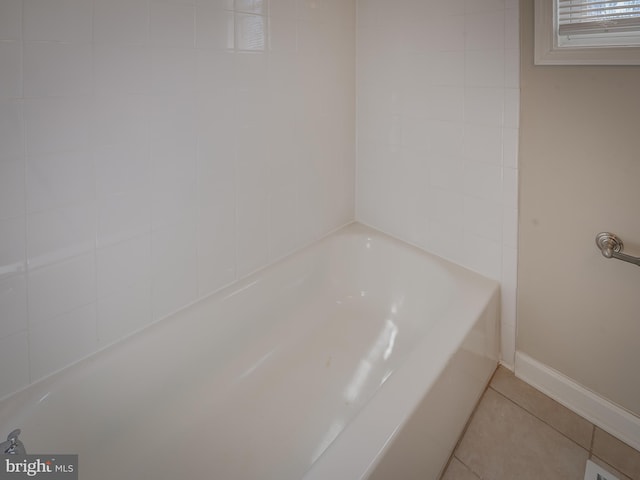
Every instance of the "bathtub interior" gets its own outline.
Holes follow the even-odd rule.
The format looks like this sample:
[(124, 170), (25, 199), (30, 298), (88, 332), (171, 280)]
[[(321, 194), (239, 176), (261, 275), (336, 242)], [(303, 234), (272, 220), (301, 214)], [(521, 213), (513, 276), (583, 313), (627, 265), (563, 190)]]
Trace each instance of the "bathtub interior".
[(435, 258), (424, 261), (425, 254), (363, 226), (355, 224), (229, 288), (68, 369), (38, 383), (0, 403), (0, 425), (5, 432), (20, 426), (29, 452), (79, 453), (85, 478), (184, 478), (187, 463), (190, 478), (207, 478), (213, 473), (220, 478), (301, 478), (326, 451), (432, 331), (440, 329), (443, 317), (459, 303), (459, 289), (468, 288), (475, 274)]

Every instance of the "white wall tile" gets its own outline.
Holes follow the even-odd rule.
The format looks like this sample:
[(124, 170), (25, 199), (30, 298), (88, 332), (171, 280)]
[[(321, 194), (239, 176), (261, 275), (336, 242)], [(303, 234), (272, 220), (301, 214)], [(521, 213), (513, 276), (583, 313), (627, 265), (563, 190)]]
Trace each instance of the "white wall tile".
[(0, 41), (0, 63), (3, 67), (0, 71), (0, 99), (5, 98), (18, 98), (22, 97), (22, 47), (21, 43), (12, 41)]
[(515, 355), (516, 345), (515, 345), (517, 322), (516, 315), (517, 261), (517, 248), (505, 247), (503, 253), (501, 280), (501, 350), (502, 361), (508, 365), (513, 366)]
[(430, 152), (434, 158), (462, 158), (464, 155), (464, 132), (465, 126), (460, 122), (442, 122), (434, 121), (427, 124), (428, 131), (422, 133), (429, 138)]
[[(399, 143), (395, 140), (396, 135), (393, 134), (388, 137), (388, 143), (394, 145), (399, 145), (415, 151), (426, 152), (431, 148), (431, 139), (429, 135), (425, 135), (425, 131), (432, 122), (431, 120), (407, 116), (401, 117), (392, 117), (391, 121), (397, 125), (397, 129), (401, 132), (400, 136), (401, 140)], [(392, 124), (390, 129), (388, 125), (381, 124), (377, 126), (380, 130), (384, 129), (395, 131), (396, 127)], [(375, 138), (375, 129), (370, 138)], [(384, 137), (378, 136), (379, 139)]]
[(98, 249), (96, 255), (97, 285), (97, 298), (103, 298), (118, 291), (126, 290), (135, 285), (150, 285), (151, 271), (151, 235), (150, 233), (107, 247)]
[(235, 42), (235, 27), (234, 12), (222, 10), (219, 6), (215, 4), (204, 4), (196, 5), (196, 47), (200, 48), (219, 49), (230, 49), (234, 48)]
[(464, 239), (464, 249), (465, 259), (464, 263), (471, 269), (479, 273), (495, 280), (500, 280), (501, 276), (502, 246), (500, 242), (479, 236), (465, 230)]
[(162, 95), (188, 97), (193, 95), (196, 85), (196, 71), (197, 59), (195, 50), (189, 50), (170, 48), (157, 48), (152, 51), (151, 58), (151, 90), (154, 95)]
[(97, 215), (97, 247), (103, 247), (150, 232), (151, 224), (151, 165), (148, 146), (144, 140), (133, 140), (111, 147), (102, 147), (95, 152)]
[(17, 217), (0, 221), (0, 232), (2, 232), (2, 236), (0, 236), (0, 279), (4, 278), (10, 275), (25, 272), (25, 251), (24, 247), (25, 231), (25, 221), (24, 217)]
[(512, 88), (519, 88), (520, 82), (520, 51), (517, 49), (508, 48), (505, 52), (505, 86)]
[(25, 184), (24, 180), (25, 170), (24, 160), (20, 159), (0, 159), (0, 219), (3, 219), (23, 215), (25, 211)]
[(126, 289), (117, 291), (97, 300), (97, 329), (98, 345), (103, 346), (108, 345), (150, 324), (152, 320), (151, 309), (151, 288), (150, 283), (145, 282), (129, 285)]
[(428, 244), (429, 250), (442, 257), (461, 264), (465, 264), (464, 247), (464, 232), (462, 227), (457, 225), (451, 225), (439, 222), (436, 220), (430, 220), (430, 236)]
[(260, 15), (246, 14), (235, 12), (235, 48), (240, 51), (249, 51), (262, 52), (266, 50), (268, 46), (267, 42), (268, 36), (268, 32), (267, 17)]
[(23, 104), (21, 100), (0, 100), (0, 158), (22, 158), (24, 155), (24, 147)]
[(500, 49), (492, 49), (488, 50), (472, 50), (465, 52), (465, 85), (473, 87), (500, 87), (504, 86), (505, 80), (505, 53)]
[(94, 118), (93, 143), (96, 147), (123, 145), (129, 145), (133, 143), (149, 143), (149, 128), (150, 106), (152, 102), (149, 96), (124, 94), (112, 95), (97, 95), (93, 101)]
[(516, 169), (504, 167), (503, 172), (503, 195), (502, 202), (505, 207), (510, 209), (517, 210), (518, 208), (518, 172)]
[(175, 223), (187, 214), (194, 214), (197, 203), (195, 168), (195, 145), (191, 145), (189, 148), (185, 148), (184, 153), (172, 156), (168, 154), (154, 156), (152, 198), (151, 208), (152, 228), (160, 228), (168, 224)]
[(197, 236), (193, 217), (187, 218), (176, 228), (165, 228), (154, 231), (152, 237), (152, 308), (154, 320), (160, 319), (197, 299), (197, 257), (196, 252)]
[(511, 247), (503, 248), (502, 261), (502, 268), (501, 279), (503, 296), (502, 297), (504, 318), (502, 320), (503, 327), (516, 328), (516, 320), (515, 316), (516, 308), (517, 267), (517, 261), (518, 253), (516, 248)]
[(431, 81), (433, 85), (463, 86), (465, 79), (465, 53), (461, 50), (456, 51), (445, 51), (432, 53), (431, 58), (431, 65), (429, 65), (431, 73)]
[[(235, 84), (239, 92), (257, 93), (266, 93), (265, 88), (267, 86), (269, 59), (267, 55), (261, 53), (239, 52), (234, 56)], [(313, 64), (320, 67), (321, 63), (318, 61)]]
[(234, 5), (234, 10), (236, 11), (257, 14), (262, 15), (266, 15), (267, 11), (267, 0), (235, 0)]
[(465, 125), (464, 142), (464, 157), (466, 161), (473, 163), (485, 163), (495, 165), (502, 165), (503, 145), (502, 128), (497, 126), (489, 126), (469, 124)]
[(183, 149), (196, 144), (197, 134), (197, 108), (196, 103), (193, 99), (176, 96), (160, 96), (154, 99), (150, 111), (150, 118), (151, 152), (153, 156), (168, 151), (177, 154), (181, 154)]
[(67, 313), (57, 318), (54, 324), (33, 329), (30, 333), (30, 357), (29, 362), (32, 382), (48, 375), (92, 353), (97, 347), (96, 322), (96, 311), (95, 302)]
[(505, 48), (510, 49), (519, 50), (519, 8), (507, 8), (505, 11)]
[[(219, 9), (233, 10), (234, 8), (235, 0), (195, 0), (195, 5), (210, 5), (214, 6)], [(278, 1), (280, 0), (273, 0)]]
[(32, 97), (78, 95), (85, 96), (89, 94), (92, 86), (92, 73), (91, 44), (81, 44), (53, 43), (43, 42), (25, 43), (24, 50), (24, 97)]
[(92, 302), (95, 300), (95, 286), (96, 280), (94, 253), (88, 253), (54, 265), (30, 271), (28, 275), (28, 283), (29, 295), (28, 299), (30, 327), (44, 326), (51, 322), (55, 317)]
[(430, 208), (430, 218), (436, 221), (440, 224), (454, 226), (462, 226), (464, 223), (464, 197), (462, 193), (450, 190), (445, 190), (435, 189), (430, 192), (429, 204)]
[(26, 146), (27, 154), (33, 155), (72, 150), (88, 150), (90, 145), (92, 120), (91, 109), (91, 102), (89, 97), (79, 98), (66, 97), (62, 98), (46, 98), (30, 99), (25, 101), (25, 114)]
[(27, 296), (26, 279), (25, 274), (19, 274), (0, 279), (0, 316), (3, 320), (0, 324), (0, 339), (16, 333), (26, 331), (28, 327), (27, 310)]
[[(288, 132), (296, 129), (289, 118), (287, 121), (273, 122), (269, 127), (268, 131), (269, 155), (268, 159), (269, 167), (269, 227), (268, 238), (270, 259), (278, 258), (292, 251), (299, 243), (297, 221), (301, 214), (297, 200), (299, 195), (299, 164), (298, 149), (290, 142), (285, 141)], [(337, 181), (334, 186), (336, 196), (339, 195), (340, 187)], [(348, 204), (353, 202), (342, 200), (340, 204)], [(340, 177), (345, 178), (349, 176), (343, 173)], [(274, 106), (275, 110), (283, 106)], [(351, 180), (350, 189), (354, 185)]]
[[(516, 341), (516, 329), (503, 323), (501, 326), (501, 362), (508, 368), (513, 369), (515, 365)], [(503, 311), (507, 310), (503, 301), (502, 308)]]
[(465, 12), (470, 13), (500, 11), (505, 8), (505, 0), (465, 0)]
[(485, 200), (481, 200), (473, 197), (464, 197), (464, 225), (467, 231), (475, 235), (498, 242), (502, 242), (503, 216), (503, 209), (500, 203)]
[(269, 45), (271, 52), (295, 52), (297, 48), (297, 23), (295, 20), (296, 15), (295, 0), (276, 0), (275, 2), (271, 2), (269, 6)]
[[(302, 242), (307, 243), (316, 240), (332, 228), (329, 223), (332, 218), (333, 207), (331, 199), (323, 193), (332, 189), (329, 180), (332, 176), (330, 172), (332, 166), (326, 165), (331, 157), (325, 157), (315, 145), (315, 154), (308, 155), (301, 164), (300, 173), (299, 193), (298, 197), (303, 214), (299, 218), (299, 234)], [(261, 255), (264, 255), (262, 242), (264, 237), (261, 233), (258, 241), (253, 240)], [(251, 226), (262, 228), (262, 222), (257, 221)], [(257, 209), (251, 212), (257, 214)], [(268, 255), (268, 248), (266, 254)]]
[(152, 226), (156, 228), (176, 221), (187, 213), (194, 214), (196, 206), (196, 178), (197, 132), (196, 107), (192, 101), (166, 97), (155, 103), (152, 115), (151, 135), (152, 191)]
[[(235, 231), (236, 215), (235, 143), (233, 135), (222, 130), (202, 136), (199, 142), (197, 175), (198, 189), (198, 287), (200, 295), (206, 295), (232, 282), (236, 277), (236, 235)], [(204, 132), (210, 131), (203, 127)]]
[(502, 238), (503, 246), (511, 248), (517, 248), (518, 244), (518, 210), (514, 208), (510, 208), (506, 206), (503, 209), (503, 216), (502, 225), (503, 231)]
[(505, 89), (504, 112), (504, 126), (508, 127), (519, 128), (519, 115), (520, 93), (519, 89), (515, 88)]
[[(259, 124), (266, 125), (269, 102), (267, 91), (265, 86), (266, 82), (266, 68), (260, 72), (256, 72), (256, 87), (249, 86), (236, 89), (235, 98), (235, 102), (237, 125), (238, 129), (244, 129), (253, 127)], [(238, 55), (244, 57), (258, 57), (262, 55), (245, 54)], [(236, 61), (236, 70), (239, 64)]]
[(502, 167), (495, 165), (470, 163), (466, 162), (464, 167), (463, 190), (465, 194), (481, 199), (500, 203), (502, 200)]
[(268, 169), (265, 156), (266, 139), (263, 131), (259, 128), (245, 129), (238, 140), (238, 152), (236, 162), (237, 199), (237, 245), (238, 259), (237, 268), (239, 277), (244, 276), (267, 262), (268, 258), (268, 185), (263, 180), (268, 178)]
[(4, 397), (29, 385), (29, 351), (28, 336), (26, 332), (21, 332), (5, 338), (0, 339), (0, 376), (3, 380), (0, 383), (0, 398)]
[(96, 180), (96, 193), (98, 199), (125, 194), (125, 192), (140, 191), (148, 197), (151, 178), (151, 165), (148, 144), (142, 139), (138, 140), (132, 139), (131, 141), (117, 144), (113, 146), (96, 149), (94, 153)]
[[(213, 100), (220, 100), (220, 96), (233, 102), (233, 97), (235, 82), (235, 56), (234, 52), (210, 50), (197, 50), (197, 90), (199, 93), (202, 101)], [(225, 115), (217, 120), (227, 120)]]
[(492, 49), (499, 50), (504, 49), (505, 43), (505, 39), (504, 35), (505, 29), (505, 17), (504, 10), (497, 10), (497, 11), (478, 13), (470, 13), (465, 16), (465, 50), (488, 50)]
[(96, 231), (95, 206), (92, 202), (63, 207), (28, 215), (27, 255), (30, 268), (36, 268), (91, 251), (95, 246)]
[(22, 35), (21, 27), (22, 23), (22, 0), (3, 0), (0, 4), (0, 40), (17, 40), (21, 39)]
[(499, 126), (503, 125), (504, 114), (505, 90), (501, 88), (467, 87), (465, 90), (465, 122), (470, 124)]
[(193, 47), (195, 43), (195, 6), (181, 3), (158, 0), (151, 0), (150, 5), (150, 22), (149, 26), (150, 40), (151, 44), (159, 46), (182, 47)]
[(441, 15), (443, 16), (434, 17), (428, 22), (429, 26), (427, 39), (427, 43), (423, 46), (426, 50), (435, 51), (461, 51), (465, 49), (465, 15)]
[(77, 203), (87, 203), (93, 200), (95, 192), (93, 157), (90, 152), (82, 151), (71, 152), (43, 155), (35, 155), (27, 158), (27, 204), (29, 212), (36, 212)]
[(463, 176), (463, 160), (459, 158), (443, 156), (433, 156), (429, 160), (430, 176), (429, 174), (430, 187), (444, 189), (455, 190), (460, 183)]
[(297, 221), (300, 215), (298, 203), (298, 185), (296, 180), (295, 171), (272, 170), (272, 177), (276, 178), (271, 185), (271, 192), (269, 196), (268, 233), (269, 259), (278, 259), (293, 251), (299, 244)]
[(199, 215), (198, 246), (198, 295), (207, 295), (233, 282), (236, 278), (236, 249), (235, 226), (235, 212), (232, 210), (228, 212), (223, 211), (218, 214), (202, 210)]
[(94, 84), (97, 92), (101, 94), (148, 94), (151, 90), (151, 55), (148, 47), (135, 45), (125, 45), (101, 44), (94, 47), (93, 65), (95, 78)]
[(93, 25), (95, 42), (115, 44), (144, 44), (148, 42), (149, 36), (149, 9), (148, 0), (94, 0), (94, 16)]
[(99, 199), (97, 205), (96, 243), (99, 248), (115, 244), (150, 232), (151, 228), (151, 199), (141, 190), (131, 190)]
[(503, 164), (505, 167), (517, 169), (518, 167), (518, 160), (519, 130), (515, 128), (504, 127), (503, 130)]
[(71, 42), (90, 42), (92, 38), (92, 3), (85, 0), (24, 0), (24, 33), (23, 38), (27, 40)]
[(464, 117), (464, 89), (461, 87), (435, 86), (430, 89), (427, 109), (426, 114), (427, 118), (434, 120), (449, 121), (462, 121)]

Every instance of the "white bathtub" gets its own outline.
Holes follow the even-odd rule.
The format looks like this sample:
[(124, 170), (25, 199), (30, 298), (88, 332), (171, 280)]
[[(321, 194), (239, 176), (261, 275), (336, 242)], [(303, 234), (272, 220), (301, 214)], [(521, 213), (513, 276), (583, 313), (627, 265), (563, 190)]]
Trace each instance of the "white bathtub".
[(19, 427), (28, 453), (78, 453), (81, 479), (289, 479), (326, 480), (438, 478), (470, 413), (498, 362), (498, 284), (358, 224), (352, 224), (298, 253), (96, 355), (38, 383), (0, 402), (0, 437)]

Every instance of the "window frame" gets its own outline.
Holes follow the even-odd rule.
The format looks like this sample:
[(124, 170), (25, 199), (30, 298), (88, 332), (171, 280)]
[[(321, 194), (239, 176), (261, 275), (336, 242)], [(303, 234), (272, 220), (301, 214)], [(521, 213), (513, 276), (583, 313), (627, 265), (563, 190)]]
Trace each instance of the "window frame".
[(605, 47), (599, 46), (558, 46), (558, 40), (555, 10), (557, 5), (556, 0), (534, 0), (534, 64), (539, 65), (640, 65), (640, 46)]

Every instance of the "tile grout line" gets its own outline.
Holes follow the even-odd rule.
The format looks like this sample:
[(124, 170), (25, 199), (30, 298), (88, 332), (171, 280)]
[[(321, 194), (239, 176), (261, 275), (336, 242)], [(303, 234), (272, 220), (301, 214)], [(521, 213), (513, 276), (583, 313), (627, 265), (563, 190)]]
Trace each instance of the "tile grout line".
[(551, 428), (562, 436), (569, 440), (576, 445), (587, 452), (589, 455), (590, 450), (581, 445), (573, 439), (568, 436), (564, 433), (559, 430), (553, 425), (543, 419), (539, 417), (510, 398), (495, 389), (491, 386), (488, 387), (493, 391), (507, 400), (523, 411), (527, 413), (541, 422)]
[(459, 458), (454, 453), (451, 458), (452, 459), (454, 458), (468, 470), (473, 476), (479, 480), (482, 480), (482, 478), (469, 466), (465, 463)]

